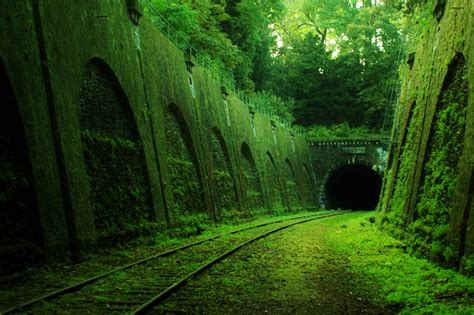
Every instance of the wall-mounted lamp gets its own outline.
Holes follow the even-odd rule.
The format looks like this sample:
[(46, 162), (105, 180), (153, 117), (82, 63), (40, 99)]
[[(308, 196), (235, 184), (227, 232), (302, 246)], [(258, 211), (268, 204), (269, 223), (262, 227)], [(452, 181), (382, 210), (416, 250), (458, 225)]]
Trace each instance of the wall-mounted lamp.
[(409, 53), (407, 61), (408, 66), (409, 64), (409, 67), (410, 71), (413, 67), (415, 60), (415, 52), (411, 52), (413, 53)]
[(190, 53), (192, 52), (186, 51), (184, 56), (185, 60), (186, 67), (188, 72), (192, 73), (193, 69), (195, 65), (195, 61), (194, 56)]
[(226, 98), (227, 100), (229, 93), (227, 89), (227, 87), (223, 86), (221, 86), (221, 92), (225, 100)]
[(143, 16), (143, 10), (139, 1), (140, 0), (127, 0), (127, 7), (129, 12), (130, 18), (135, 25), (138, 25), (140, 17)]

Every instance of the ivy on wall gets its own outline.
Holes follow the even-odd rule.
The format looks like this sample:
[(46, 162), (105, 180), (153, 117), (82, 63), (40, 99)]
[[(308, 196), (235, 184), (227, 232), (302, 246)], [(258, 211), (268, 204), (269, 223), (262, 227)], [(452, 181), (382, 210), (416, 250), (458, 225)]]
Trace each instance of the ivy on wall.
[(409, 227), (411, 242), (416, 248), (436, 261), (450, 263), (455, 259), (455, 250), (447, 245), (446, 237), (451, 214), (456, 205), (455, 194), (459, 170), (458, 166), (462, 152), (466, 125), (466, 114), (468, 94), (467, 68), (462, 55), (458, 55), (450, 66), (439, 99), (428, 144), (428, 148), (423, 169), (421, 186), (416, 206), (415, 219)]
[(412, 219), (406, 217), (410, 213), (406, 207), (411, 194), (410, 185), (414, 172), (413, 166), (416, 160), (419, 143), (415, 140), (420, 136), (416, 130), (422, 130), (424, 118), (421, 106), (416, 104), (408, 116), (409, 122), (408, 131), (402, 142), (398, 173), (393, 175), (393, 164), (387, 175), (387, 182), (391, 181), (391, 176), (397, 176), (393, 187), (386, 187), (384, 198), (389, 195), (388, 190), (393, 188), (393, 196), (391, 200), (384, 200), (389, 206), (384, 214), (385, 226), (395, 236), (405, 239), (413, 251), (420, 253), (442, 264), (451, 265), (456, 259), (456, 250), (448, 245), (447, 238), (448, 227), (453, 210), (456, 206), (455, 196), (459, 171), (459, 163), (463, 148), (466, 124), (467, 105), (468, 93), (467, 68), (463, 56), (459, 53), (450, 64), (437, 103), (424, 158), (419, 190)]
[(244, 143), (241, 150), (242, 159), (243, 181), (244, 192), (248, 207), (255, 213), (261, 212), (263, 207), (263, 198), (262, 193), (260, 187), (260, 181), (257, 170), (255, 162), (248, 146)]
[(218, 130), (213, 130), (210, 140), (211, 140), (211, 146), (213, 166), (212, 172), (215, 186), (216, 206), (218, 214), (222, 220), (231, 219), (235, 216), (241, 215), (238, 210), (237, 197), (233, 178), (232, 174), (233, 174), (228, 151), (222, 136)]
[(266, 160), (266, 168), (267, 180), (269, 188), (269, 200), (273, 213), (281, 213), (285, 212), (284, 206), (283, 195), (281, 190), (281, 186), (276, 166), (272, 157), (269, 153), (267, 153)]
[(86, 67), (83, 77), (83, 84), (80, 95), (80, 118), (81, 134), (86, 170), (89, 181), (91, 205), (94, 215), (99, 244), (105, 245), (135, 236), (141, 224), (149, 221), (153, 213), (149, 186), (142, 144), (139, 139), (138, 132), (128, 101), (117, 79), (110, 68), (102, 60), (92, 59)]
[(168, 174), (169, 180), (172, 186), (172, 190), (174, 202), (170, 215), (175, 223), (179, 221), (181, 216), (193, 215), (205, 212), (206, 210), (203, 199), (203, 191), (200, 179), (200, 174), (196, 156), (189, 130), (179, 110), (176, 106), (172, 105), (166, 114), (165, 119), (165, 126), (167, 150)]

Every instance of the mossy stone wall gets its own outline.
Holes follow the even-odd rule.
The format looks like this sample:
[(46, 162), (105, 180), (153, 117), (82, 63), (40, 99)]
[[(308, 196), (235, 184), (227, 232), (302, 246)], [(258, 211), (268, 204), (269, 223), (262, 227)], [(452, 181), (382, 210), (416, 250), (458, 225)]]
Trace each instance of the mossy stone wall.
[[(132, 236), (142, 232), (143, 224), (150, 223), (152, 228), (164, 228), (168, 225), (187, 224), (191, 221), (182, 217), (198, 215), (198, 219), (207, 221), (246, 216), (273, 211), (269, 198), (269, 188), (276, 181), (285, 182), (285, 159), (289, 158), (294, 168), (295, 190), (308, 189), (311, 185), (303, 174), (304, 164), (309, 165), (309, 153), (304, 137), (291, 135), (286, 127), (258, 113), (250, 115), (252, 109), (235, 95), (223, 93), (219, 79), (210, 77), (202, 67), (186, 68), (184, 54), (144, 17), (137, 26), (131, 21), (125, 1), (20, 0), (5, 3), (0, 10), (2, 27), (0, 31), (0, 58), (16, 99), (22, 126), (15, 126), (25, 130), (27, 154), (30, 160), (32, 181), (36, 191), (40, 236), (38, 241), (47, 259), (66, 257), (70, 254), (77, 258), (87, 251), (122, 236), (125, 229)], [(86, 76), (91, 61), (98, 61), (111, 74), (107, 80), (93, 71)], [(273, 156), (277, 173), (266, 170), (267, 151)], [(241, 153), (243, 143), (247, 144), (252, 157)], [(169, 113), (171, 104), (180, 114), (179, 119)], [(103, 82), (98, 88), (87, 89), (90, 82)], [(247, 194), (252, 191), (260, 193), (254, 202)], [(186, 204), (186, 198), (191, 195), (200, 201)], [(189, 191), (186, 197), (179, 195), (179, 189)], [(217, 131), (221, 136), (218, 141), (212, 136)], [(285, 205), (288, 209), (288, 196), (284, 196)], [(122, 204), (113, 210), (114, 202)]]
[(427, 15), (426, 23), (420, 26), (420, 39), (409, 46), (409, 52), (416, 54), (413, 66), (405, 65), (402, 69), (403, 84), (398, 114), (395, 124), (393, 139), (381, 201), (379, 207), (383, 215), (384, 227), (410, 244), (412, 250), (424, 255), (441, 264), (459, 269), (468, 274), (474, 274), (474, 214), (472, 204), (473, 197), (474, 127), (473, 65), (474, 47), (474, 2), (466, 0), (450, 0), (441, 14), (434, 14), (435, 3), (427, 3), (425, 7)]

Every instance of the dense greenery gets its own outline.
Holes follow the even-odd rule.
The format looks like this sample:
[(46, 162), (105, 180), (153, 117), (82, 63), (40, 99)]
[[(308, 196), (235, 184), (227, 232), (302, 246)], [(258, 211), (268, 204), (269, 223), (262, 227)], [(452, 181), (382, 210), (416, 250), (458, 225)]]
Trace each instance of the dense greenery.
[[(288, 120), (305, 125), (317, 124), (326, 125), (345, 122), (352, 126), (365, 126), (371, 129), (381, 129), (385, 108), (394, 100), (393, 87), (399, 82), (396, 70), (401, 44), (401, 1), (389, 1), (385, 4), (373, 4), (369, 1), (343, 0), (254, 1), (250, 0), (213, 0), (195, 1), (151, 0), (144, 3), (151, 3), (170, 23), (182, 38), (199, 52), (199, 58), (219, 73), (224, 79), (232, 81), (237, 87), (254, 96), (257, 107)], [(407, 11), (411, 2), (404, 5)], [(157, 14), (149, 10), (149, 15)]]
[(173, 205), (168, 214), (173, 227), (182, 224), (183, 217), (190, 216), (196, 216), (206, 221), (206, 208), (204, 202), (204, 196), (196, 154), (189, 130), (179, 110), (176, 106), (171, 106), (169, 110), (166, 114), (166, 119), (165, 123), (166, 133), (167, 163), (169, 180), (173, 199)]
[[(449, 246), (446, 237), (452, 212), (456, 207), (456, 188), (458, 180), (458, 167), (463, 147), (463, 141), (465, 134), (468, 90), (467, 69), (464, 62), (464, 58), (457, 58), (451, 66), (444, 88), (441, 94), (428, 145), (428, 154), (424, 165), (422, 183), (416, 207), (416, 216), (410, 227), (411, 243), (416, 248), (433, 259), (445, 263), (452, 264), (456, 258), (456, 251)], [(474, 270), (467, 270), (472, 273)]]
[(100, 245), (109, 245), (135, 237), (143, 232), (142, 228), (152, 217), (151, 197), (145, 171), (143, 167), (143, 149), (141, 143), (109, 136), (85, 129), (81, 134), (84, 151), (84, 156), (90, 187), (91, 203)]

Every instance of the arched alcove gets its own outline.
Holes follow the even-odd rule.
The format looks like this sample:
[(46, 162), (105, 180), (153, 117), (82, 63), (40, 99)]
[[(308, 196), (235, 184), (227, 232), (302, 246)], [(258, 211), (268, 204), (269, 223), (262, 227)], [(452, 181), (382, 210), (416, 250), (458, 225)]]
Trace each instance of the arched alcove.
[(214, 127), (211, 133), (211, 139), (212, 159), (213, 165), (212, 172), (214, 180), (216, 193), (216, 206), (220, 216), (224, 218), (231, 215), (238, 207), (238, 203), (233, 171), (227, 146), (221, 132), (218, 128)]
[(265, 165), (266, 167), (267, 181), (269, 189), (269, 200), (271, 208), (274, 213), (283, 211), (284, 205), (284, 196), (281, 187), (279, 172), (274, 161), (273, 157), (270, 152), (266, 152), (266, 160)]
[(441, 261), (447, 261), (453, 258), (447, 256), (445, 251), (448, 247), (446, 239), (447, 229), (453, 210), (457, 206), (456, 192), (459, 175), (459, 165), (462, 153), (464, 149), (468, 99), (469, 92), (468, 71), (464, 56), (458, 53), (453, 59), (449, 66), (436, 106), (436, 111), (433, 119), (423, 162), (423, 167), (420, 180), (420, 187), (414, 213), (415, 227), (418, 219), (423, 226), (437, 227), (435, 235), (426, 229), (417, 229), (416, 233), (421, 243), (428, 243), (437, 242), (437, 246), (430, 246), (429, 256)]
[(299, 193), (299, 189), (297, 185), (295, 173), (293, 166), (289, 158), (285, 159), (285, 186), (288, 200), (290, 208), (294, 210), (300, 207), (301, 203)]
[(253, 209), (259, 208), (263, 206), (263, 199), (260, 180), (256, 166), (256, 164), (252, 154), (250, 148), (246, 142), (244, 142), (241, 147), (242, 162), (243, 174), (243, 186), (246, 200), (249, 207)]
[(0, 237), (1, 241), (0, 248), (0, 275), (17, 271), (30, 264), (43, 261), (43, 249), (39, 213), (37, 205), (35, 188), (28, 148), (23, 122), (12, 87), (3, 64), (0, 61), (0, 97), (1, 101), (0, 108)]
[(206, 213), (201, 175), (198, 163), (197, 156), (188, 125), (185, 120), (178, 106), (171, 103), (165, 115), (165, 126), (169, 183), (172, 185), (172, 190), (174, 202), (171, 215), (177, 220), (180, 215), (189, 215), (193, 214)]
[(374, 210), (378, 203), (382, 182), (380, 174), (364, 164), (347, 164), (337, 168), (331, 172), (324, 186), (325, 202), (325, 208), (330, 209), (366, 210)]
[(99, 244), (104, 244), (115, 242), (118, 235), (127, 236), (122, 234), (124, 230), (131, 230), (129, 226), (151, 218), (153, 212), (147, 171), (143, 149), (134, 117), (127, 98), (114, 73), (104, 61), (94, 58), (88, 62), (83, 73), (83, 83), (80, 93), (80, 122), (81, 134), (86, 170), (89, 181), (91, 203), (94, 214)]

